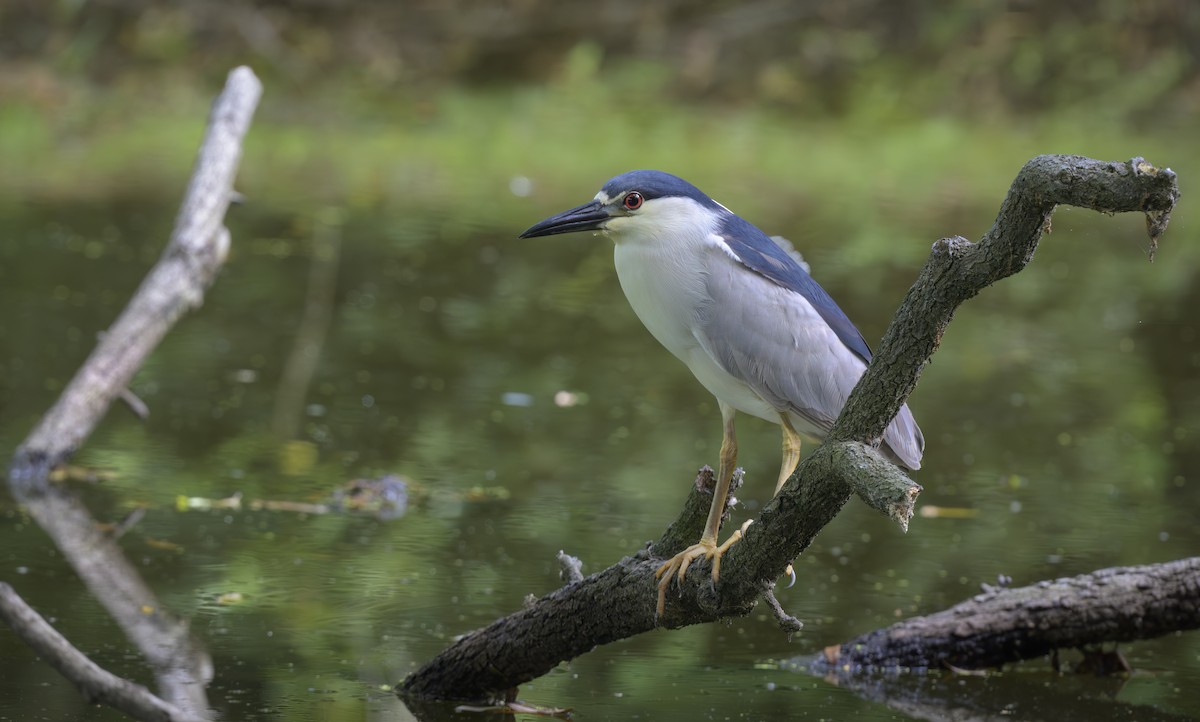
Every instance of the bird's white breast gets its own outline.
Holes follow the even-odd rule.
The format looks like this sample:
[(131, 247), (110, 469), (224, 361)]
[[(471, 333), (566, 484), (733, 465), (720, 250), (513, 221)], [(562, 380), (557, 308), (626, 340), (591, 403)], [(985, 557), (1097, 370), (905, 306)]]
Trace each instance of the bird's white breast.
[(617, 244), (614, 259), (619, 281), (632, 308), (644, 325), (661, 344), (686, 363), (690, 354), (699, 344), (693, 333), (696, 318), (704, 303), (704, 279), (683, 266), (681, 259), (659, 249), (639, 245)]
[(749, 387), (722, 369), (701, 344), (696, 331), (701, 315), (707, 312), (711, 301), (707, 289), (707, 269), (716, 256), (733, 254), (715, 232), (715, 216), (705, 211), (697, 212), (697, 204), (687, 198), (664, 198), (653, 201), (653, 223), (609, 222), (609, 234), (615, 242), (614, 261), (619, 281), (632, 308), (643, 324), (660, 343), (688, 366), (699, 382), (719, 399), (744, 412), (777, 422), (777, 414)]
[(698, 317), (707, 302), (705, 268), (705, 254), (710, 250), (706, 241), (713, 229), (707, 214), (693, 212), (689, 205), (696, 205), (689, 199), (664, 198), (653, 201), (653, 218), (615, 220), (609, 224), (609, 234), (615, 242), (614, 261), (619, 281), (632, 308), (646, 327), (662, 345), (686, 363), (690, 354), (699, 344), (693, 332)]

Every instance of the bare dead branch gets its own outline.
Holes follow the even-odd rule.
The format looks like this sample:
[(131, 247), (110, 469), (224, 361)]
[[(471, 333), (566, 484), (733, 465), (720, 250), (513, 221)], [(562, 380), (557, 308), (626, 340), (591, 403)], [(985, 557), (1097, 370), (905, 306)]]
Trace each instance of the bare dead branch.
[(226, 88), (213, 105), (208, 128), (168, 246), (121, 315), (102, 337), (97, 346), (54, 405), (18, 450), (18, 457), (36, 457), (53, 466), (80, 447), (116, 397), (183, 312), (200, 304), (205, 290), (212, 283), (229, 247), (229, 236), (222, 225), (241, 151), (241, 145), (261, 92), (261, 85), (250, 69), (243, 67), (231, 71)]
[(230, 73), (226, 87), (214, 104), (207, 128), (170, 242), (131, 300), (53, 406), (17, 450), (9, 467), (8, 482), (13, 494), (54, 541), (67, 560), (153, 668), (162, 698), (194, 719), (208, 716), (204, 687), (211, 677), (211, 664), (206, 653), (191, 639), (186, 624), (167, 613), (111, 538), (97, 531), (93, 518), (67, 487), (48, 483), (49, 473), (79, 448), (161, 339), (186, 310), (198, 306), (225, 258), (231, 240), (223, 222), (241, 152), (241, 145), (263, 88), (251, 70), (241, 66)]

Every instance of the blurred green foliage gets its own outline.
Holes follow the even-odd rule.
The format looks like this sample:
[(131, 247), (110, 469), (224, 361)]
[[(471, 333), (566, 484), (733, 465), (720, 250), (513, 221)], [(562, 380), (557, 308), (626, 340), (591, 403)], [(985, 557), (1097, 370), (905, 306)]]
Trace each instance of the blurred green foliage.
[(18, 0), (0, 7), (0, 27), (7, 28), (0, 50), (8, 64), (45, 64), (55, 73), (108, 83), (198, 75), (219, 77), (231, 62), (251, 62), (272, 86), (291, 93), (317, 91), (328, 98), (330, 85), (370, 102), (394, 93), (456, 86), (493, 87), (545, 82), (557, 76), (582, 44), (595, 47), (596, 65), (609, 76), (633, 79), (677, 101), (704, 101), (737, 106), (766, 103), (809, 119), (843, 115), (867, 104), (893, 119), (948, 115), (975, 119), (1077, 110), (1120, 121), (1168, 117), (1184, 121), (1195, 111), (1200, 8), (1187, 0), (1070, 0), (1046, 4), (1026, 0), (802, 2), (759, 0), (750, 2), (605, 0), (588, 4), (533, 0), (481, 4), (470, 0), (416, 1), (392, 3), (327, 0), (256, 2), (228, 0), (158, 4), (139, 1), (46, 3)]

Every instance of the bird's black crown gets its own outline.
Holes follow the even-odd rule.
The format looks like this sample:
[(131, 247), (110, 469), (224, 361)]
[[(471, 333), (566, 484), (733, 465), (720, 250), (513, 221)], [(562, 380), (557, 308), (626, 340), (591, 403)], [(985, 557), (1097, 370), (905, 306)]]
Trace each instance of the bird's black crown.
[(609, 180), (601, 190), (610, 199), (616, 198), (629, 191), (637, 190), (648, 200), (667, 197), (684, 197), (689, 198), (706, 207), (715, 210), (721, 209), (721, 206), (692, 184), (674, 175), (659, 170), (634, 170), (619, 175)]

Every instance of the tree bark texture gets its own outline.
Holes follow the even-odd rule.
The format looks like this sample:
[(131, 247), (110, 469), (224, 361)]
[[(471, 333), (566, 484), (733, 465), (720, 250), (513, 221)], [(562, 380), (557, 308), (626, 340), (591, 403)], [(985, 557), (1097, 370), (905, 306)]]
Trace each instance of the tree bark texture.
[(909, 619), (825, 650), (820, 663), (845, 671), (910, 668), (922, 669), (949, 667), (973, 670), (1041, 656), (1057, 649), (1152, 638), (1176, 631), (1200, 628), (1200, 556), (1161, 564), (1117, 568), (1010, 589), (994, 588), (936, 614)]
[[(224, 91), (215, 101), (192, 175), (169, 244), (132, 299), (52, 407), (17, 450), (9, 467), (8, 484), (15, 498), (45, 530), (81, 578), (147, 660), (156, 677), (162, 698), (192, 718), (208, 716), (208, 706), (204, 688), (212, 675), (209, 657), (192, 639), (184, 622), (167, 613), (113, 540), (98, 530), (96, 522), (69, 488), (50, 482), (49, 473), (65, 461), (80, 447), (152, 351), (184, 312), (200, 305), (225, 258), (231, 240), (223, 222), (246, 133), (263, 88), (251, 70), (243, 67), (231, 71)], [(90, 690), (87, 696), (103, 700), (101, 690)]]
[(826, 442), (802, 462), (786, 485), (724, 557), (719, 588), (713, 588), (706, 562), (694, 564), (684, 584), (672, 588), (663, 617), (655, 618), (656, 584), (654, 573), (661, 562), (698, 538), (671, 533), (703, 522), (690, 516), (708, 504), (693, 491), (683, 514), (657, 544), (602, 571), (553, 592), (520, 611), (466, 635), (398, 685), (397, 692), (405, 697), (497, 701), (509, 690), (598, 645), (663, 626), (672, 628), (744, 615), (855, 493), (906, 528), (920, 487), (875, 451), (882, 433), (911, 393), (958, 305), (996, 281), (1022, 270), (1029, 262), (1057, 204), (1068, 204), (1106, 212), (1145, 212), (1153, 249), (1179, 196), (1174, 172), (1153, 167), (1139, 157), (1127, 162), (1104, 162), (1076, 156), (1044, 155), (1027, 162), (1014, 181), (991, 229), (976, 245), (960, 237), (936, 241), (932, 253), (884, 337), (872, 363), (853, 392)]

